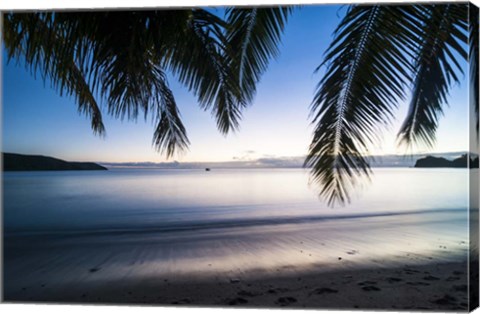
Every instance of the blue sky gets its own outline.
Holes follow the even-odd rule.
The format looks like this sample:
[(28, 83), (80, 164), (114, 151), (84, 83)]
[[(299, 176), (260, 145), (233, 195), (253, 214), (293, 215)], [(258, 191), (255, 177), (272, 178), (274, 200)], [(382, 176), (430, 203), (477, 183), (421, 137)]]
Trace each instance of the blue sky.
[[(170, 77), (170, 84), (175, 95), (191, 144), (189, 151), (173, 158), (180, 161), (225, 161), (306, 155), (312, 131), (308, 118), (308, 108), (321, 73), (314, 75), (314, 70), (322, 61), (323, 54), (332, 38), (332, 33), (346, 10), (338, 6), (324, 5), (320, 6), (307, 6), (294, 12), (284, 34), (279, 58), (272, 61), (259, 86), (257, 95), (251, 107), (246, 110), (238, 132), (224, 136), (217, 131), (215, 122), (210, 113), (200, 109), (194, 96), (176, 82), (174, 77)], [(136, 122), (115, 120), (104, 114), (104, 121), (107, 131), (105, 139), (92, 134), (88, 118), (78, 114), (73, 98), (61, 97), (40, 79), (35, 80), (28, 70), (12, 61), (7, 65), (4, 54), (3, 67), (3, 127), (2, 131), (3, 151), (30, 154), (43, 154), (69, 160), (115, 162), (166, 161), (165, 157), (157, 153), (151, 144), (154, 128), (151, 119), (140, 119)], [(442, 120), (437, 134), (437, 144), (432, 152), (468, 151), (468, 87), (466, 83), (468, 77), (464, 77), (461, 85), (452, 87), (449, 105)], [(396, 148), (395, 135), (407, 111), (407, 104), (401, 104), (394, 124), (384, 134), (384, 141), (372, 152), (376, 154), (406, 153), (404, 149)], [(421, 149), (413, 152), (427, 152)]]

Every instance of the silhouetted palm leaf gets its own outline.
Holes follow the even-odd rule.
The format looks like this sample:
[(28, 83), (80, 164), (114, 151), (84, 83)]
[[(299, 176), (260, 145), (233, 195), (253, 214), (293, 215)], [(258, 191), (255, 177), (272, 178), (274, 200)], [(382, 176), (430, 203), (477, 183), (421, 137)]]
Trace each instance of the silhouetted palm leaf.
[(238, 78), (239, 86), (246, 101), (249, 102), (253, 99), (256, 91), (256, 86), (267, 67), (270, 60), (278, 55), (278, 48), (283, 31), (289, 15), (293, 7), (264, 8), (254, 8), (245, 9), (231, 8), (227, 9), (227, 15), (226, 20), (228, 24), (227, 33), (227, 37), (231, 66), (233, 71)]
[(408, 61), (406, 47), (412, 46), (418, 25), (413, 17), (417, 8), (410, 6), (380, 6), (352, 6), (335, 32), (335, 37), (326, 54), (324, 63), (327, 67), (326, 72), (319, 84), (311, 108), (315, 125), (314, 134), (305, 165), (311, 167), (312, 179), (321, 185), (320, 195), (326, 198), (330, 204), (343, 203), (349, 200), (348, 190), (355, 185), (358, 176), (367, 176), (371, 173), (368, 162), (364, 155), (368, 153), (370, 145), (377, 141), (379, 128), (390, 121), (398, 99), (404, 97), (404, 85), (409, 76), (410, 65)]
[(371, 172), (366, 156), (372, 144), (378, 143), (379, 128), (389, 123), (398, 100), (405, 98), (405, 83), (413, 81), (413, 92), (409, 114), (399, 133), (400, 142), (409, 144), (420, 143), (429, 145), (433, 143), (439, 115), (442, 111), (450, 86), (459, 81), (458, 75), (462, 73), (461, 60), (468, 58), (464, 47), (468, 38), (467, 22), (468, 4), (449, 4), (398, 6), (355, 6), (350, 8), (336, 31), (334, 40), (327, 52), (325, 59), (327, 66), (325, 75), (319, 84), (312, 106), (313, 121), (316, 125), (313, 138), (305, 165), (312, 168), (312, 178), (321, 185), (320, 195), (326, 198), (331, 205), (337, 202), (343, 203), (349, 200), (349, 191), (361, 177), (368, 177)]
[(469, 40), (470, 74), (470, 100), (474, 109), (476, 116), (476, 132), (478, 137), (479, 127), (479, 71), (478, 67), (479, 57), (479, 12), (478, 8), (472, 5), (470, 6), (469, 17), (470, 33)]
[[(74, 22), (74, 27), (67, 27), (75, 33), (68, 33), (68, 39), (78, 38), (78, 49), (77, 60), (82, 65), (91, 85), (107, 103), (108, 112), (118, 118), (136, 119), (141, 112), (146, 118), (150, 110), (154, 113), (157, 126), (155, 130), (153, 143), (158, 151), (165, 152), (167, 157), (171, 157), (176, 152), (185, 150), (189, 142), (172, 93), (168, 86), (166, 75), (161, 67), (163, 48), (172, 40), (167, 36), (153, 36), (151, 26), (165, 28), (165, 21), (171, 22), (165, 11), (161, 12), (152, 11), (144, 12), (116, 12), (76, 13), (58, 14), (56, 23), (69, 25)], [(152, 48), (156, 43), (158, 50), (153, 52)], [(116, 25), (116, 31), (112, 33), (112, 25)]]
[[(33, 74), (41, 73), (44, 80), (49, 80), (59, 92), (75, 96), (80, 110), (91, 116), (93, 131), (104, 133), (101, 113), (96, 99), (103, 100), (110, 114), (118, 118), (136, 119), (142, 112), (146, 119), (149, 112), (153, 112), (157, 123), (153, 143), (158, 150), (169, 156), (186, 148), (188, 141), (173, 94), (169, 88), (165, 71), (170, 71), (197, 96), (201, 107), (212, 110), (220, 131), (225, 134), (238, 127), (243, 110), (252, 99), (255, 86), (250, 83), (249, 90), (240, 88), (237, 64), (245, 61), (237, 61), (226, 36), (232, 30), (223, 19), (203, 9), (187, 10), (67, 12), (21, 13), (6, 13), (5, 18), (5, 42), (9, 58), (19, 60), (22, 56)], [(255, 41), (254, 46), (270, 50), (264, 53), (256, 68), (250, 69), (248, 73), (255, 78), (255, 84), (265, 69), (267, 60), (275, 51), (284, 23), (284, 15), (276, 13), (278, 9), (262, 9), (254, 29), (259, 35), (251, 34)], [(227, 11), (242, 15), (251, 9), (236, 9)], [(250, 57), (250, 48), (246, 51)]]
[(463, 73), (461, 64), (457, 60), (459, 56), (466, 61), (468, 54), (464, 47), (468, 41), (468, 6), (464, 4), (449, 4), (445, 5), (422, 5), (419, 17), (423, 17), (425, 21), (419, 34), (420, 42), (414, 67), (415, 71), (414, 85), (410, 107), (407, 117), (399, 132), (399, 139), (401, 143), (409, 144), (424, 144), (433, 147), (439, 117), (443, 112), (443, 107), (446, 103), (449, 89), (453, 82), (459, 83), (458, 73)]
[(227, 134), (230, 130), (238, 128), (242, 110), (246, 105), (238, 86), (238, 82), (228, 66), (226, 54), (226, 40), (221, 28), (225, 26), (224, 22), (214, 15), (203, 10), (193, 10), (184, 30), (180, 35), (169, 62), (170, 69), (198, 98), (201, 105), (204, 109), (211, 109), (216, 119), (218, 128), (222, 133)]
[(166, 84), (164, 80), (160, 80), (156, 88), (158, 91), (157, 95), (160, 106), (156, 106), (155, 108), (157, 112), (157, 126), (154, 135), (154, 144), (161, 153), (165, 153), (167, 157), (173, 156), (176, 150), (180, 148), (182, 150), (186, 149), (189, 144), (185, 128), (181, 120), (180, 116), (173, 94)]
[(65, 39), (59, 35), (63, 30), (62, 25), (55, 22), (52, 14), (45, 13), (37, 14), (25, 14), (7, 14), (4, 20), (4, 40), (8, 57), (18, 59), (23, 55), (26, 65), (35, 76), (39, 72), (44, 81), (48, 80), (61, 95), (66, 94), (75, 97), (79, 111), (85, 114), (91, 118), (91, 126), (94, 132), (103, 135), (105, 131), (102, 119), (102, 114), (82, 71), (78, 67), (74, 60), (75, 52), (73, 45), (69, 45)]

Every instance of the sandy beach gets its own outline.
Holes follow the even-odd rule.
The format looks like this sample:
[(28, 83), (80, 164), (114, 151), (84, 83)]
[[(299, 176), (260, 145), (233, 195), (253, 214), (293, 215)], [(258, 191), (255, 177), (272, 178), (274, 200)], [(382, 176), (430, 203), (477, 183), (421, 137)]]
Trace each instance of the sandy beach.
[[(207, 228), (191, 231), (153, 231), (120, 230), (41, 234), (20, 234), (7, 237), (5, 243), (5, 301), (13, 302), (131, 304), (150, 304), (194, 306), (210, 306), (314, 308), (407, 309), (453, 311), (464, 311), (468, 310), (467, 238), (458, 238), (458, 232), (452, 226), (451, 212), (430, 212), (405, 215), (355, 218), (270, 226), (254, 225), (249, 227)], [(441, 234), (434, 230), (443, 230)]]
[(228, 306), (262, 308), (286, 307), (293, 308), (338, 309), (358, 309), (468, 311), (467, 276), (465, 270), (465, 263), (433, 263), (429, 265), (406, 265), (400, 268), (380, 268), (321, 272), (297, 272), (286, 275), (266, 276), (260, 273), (257, 279), (240, 277), (230, 278), (228, 276), (213, 278), (178, 277), (174, 278), (168, 277), (137, 278), (128, 280), (102, 281), (91, 280), (69, 285), (61, 285), (46, 281), (40, 281), (35, 284), (9, 292), (6, 296), (8, 302), (59, 303), (140, 304), (154, 304), (176, 306), (184, 305), (195, 306)]

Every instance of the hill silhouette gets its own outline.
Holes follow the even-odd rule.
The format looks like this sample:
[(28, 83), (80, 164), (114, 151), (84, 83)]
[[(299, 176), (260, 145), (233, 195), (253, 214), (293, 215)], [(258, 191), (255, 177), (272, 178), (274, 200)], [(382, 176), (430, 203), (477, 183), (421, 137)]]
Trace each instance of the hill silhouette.
[[(453, 160), (449, 160), (445, 158), (441, 157), (426, 156), (426, 157), (417, 160), (414, 167), (417, 168), (468, 168), (468, 158), (467, 154), (463, 154), (462, 156)], [(470, 159), (470, 168), (478, 168), (479, 162), (478, 156), (474, 159)]]
[(55, 158), (46, 156), (26, 155), (11, 153), (3, 153), (3, 171), (31, 171), (54, 170), (108, 170), (104, 167), (92, 162), (70, 162)]

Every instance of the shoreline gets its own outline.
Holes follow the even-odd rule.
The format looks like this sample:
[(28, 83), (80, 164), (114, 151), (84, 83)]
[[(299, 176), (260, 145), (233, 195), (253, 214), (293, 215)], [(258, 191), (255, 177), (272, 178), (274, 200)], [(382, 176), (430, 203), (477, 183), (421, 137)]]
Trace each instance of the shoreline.
[[(11, 303), (21, 302), (25, 303), (114, 304), (174, 306), (187, 306), (269, 308), (350, 309), (419, 310), (468, 311), (468, 275), (466, 271), (466, 261), (456, 262), (421, 264), (405, 264), (401, 267), (384, 267), (357, 269), (318, 271), (291, 271), (287, 274), (233, 277), (226, 274), (207, 279), (188, 275), (172, 277), (136, 277), (113, 280), (88, 280), (74, 283), (52, 284), (37, 282), (31, 286), (13, 290), (5, 289), (4, 302)], [(103, 271), (90, 269), (91, 274)]]
[(310, 221), (302, 223), (264, 224), (223, 228), (216, 227), (193, 230), (154, 232), (113, 232), (86, 234), (38, 234), (9, 236), (4, 247), (4, 301), (28, 303), (107, 304), (213, 307), (330, 309), (467, 311), (468, 307), (468, 276), (467, 272), (468, 240), (463, 211), (416, 213), (398, 216), (387, 216)]

